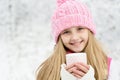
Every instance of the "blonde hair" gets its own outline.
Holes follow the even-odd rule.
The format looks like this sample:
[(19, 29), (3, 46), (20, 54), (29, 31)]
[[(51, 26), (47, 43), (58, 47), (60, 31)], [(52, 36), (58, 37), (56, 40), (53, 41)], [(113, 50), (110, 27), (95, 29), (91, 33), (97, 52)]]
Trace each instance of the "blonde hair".
[(108, 58), (101, 46), (100, 43), (101, 42), (98, 42), (93, 34), (89, 31), (88, 33), (89, 37), (87, 45), (84, 51), (87, 53), (87, 58), (88, 64), (89, 64), (94, 68), (95, 72), (95, 78), (98, 80), (103, 80), (107, 79), (108, 75), (108, 71), (107, 58)]
[[(61, 69), (60, 67), (62, 63), (65, 63), (65, 57), (66, 51), (62, 42), (61, 38), (59, 36), (58, 42), (55, 47), (53, 54), (46, 60), (41, 64), (37, 71), (37, 80), (60, 80), (60, 69)], [(93, 34), (89, 31), (89, 39), (87, 45), (84, 50), (84, 52), (88, 53), (87, 54), (88, 64), (89, 64), (94, 68), (95, 72), (95, 76), (96, 80), (102, 80), (106, 79), (108, 74), (107, 71), (108, 73), (107, 68), (107, 55), (106, 57), (105, 53), (101, 47), (98, 43)]]
[(62, 43), (61, 39), (59, 39), (58, 43), (56, 45), (53, 53), (45, 62), (41, 64), (38, 70), (37, 75), (37, 80), (60, 80), (60, 70), (61, 68), (60, 67), (62, 63), (65, 63), (65, 56), (66, 52)]

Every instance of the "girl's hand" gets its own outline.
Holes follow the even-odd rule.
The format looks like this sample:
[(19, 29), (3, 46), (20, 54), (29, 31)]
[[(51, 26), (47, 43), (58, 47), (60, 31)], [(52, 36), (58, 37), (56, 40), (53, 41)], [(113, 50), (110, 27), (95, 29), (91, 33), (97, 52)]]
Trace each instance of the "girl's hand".
[(66, 70), (76, 77), (78, 78), (82, 78), (88, 71), (90, 67), (89, 66), (89, 65), (79, 62), (77, 63), (75, 63), (70, 65), (66, 67)]

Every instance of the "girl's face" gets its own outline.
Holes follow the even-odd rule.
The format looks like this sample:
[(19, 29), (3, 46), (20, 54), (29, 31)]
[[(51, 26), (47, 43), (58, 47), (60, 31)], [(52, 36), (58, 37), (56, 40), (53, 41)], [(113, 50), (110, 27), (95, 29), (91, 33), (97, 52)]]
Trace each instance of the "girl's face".
[(67, 29), (61, 32), (61, 38), (65, 47), (74, 52), (81, 52), (85, 47), (87, 43), (88, 39), (88, 29), (80, 27), (74, 27)]

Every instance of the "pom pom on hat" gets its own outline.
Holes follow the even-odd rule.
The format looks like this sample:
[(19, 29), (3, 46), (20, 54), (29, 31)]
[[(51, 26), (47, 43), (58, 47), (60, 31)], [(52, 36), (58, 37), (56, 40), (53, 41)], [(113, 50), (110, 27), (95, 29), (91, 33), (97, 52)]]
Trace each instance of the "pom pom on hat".
[(57, 0), (57, 5), (59, 6), (65, 2), (70, 0)]
[(96, 29), (93, 21), (92, 16), (86, 5), (83, 4), (83, 3), (73, 0), (57, 0), (58, 7), (56, 8), (55, 12), (52, 17), (52, 22), (51, 24), (52, 28), (53, 36), (55, 40), (56, 43), (58, 41), (58, 37), (62, 31), (68, 28), (70, 28), (74, 26), (74, 27), (81, 26), (89, 29), (94, 34), (96, 33)]

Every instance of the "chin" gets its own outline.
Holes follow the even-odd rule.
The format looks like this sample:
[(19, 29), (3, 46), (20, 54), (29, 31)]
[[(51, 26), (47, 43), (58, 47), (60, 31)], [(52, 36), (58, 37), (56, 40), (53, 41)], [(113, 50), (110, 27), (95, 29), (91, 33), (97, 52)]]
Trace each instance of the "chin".
[(72, 50), (76, 53), (79, 53), (83, 51), (81, 50)]
[(82, 49), (74, 49), (73, 51), (77, 53), (79, 53), (83, 51), (83, 47)]

